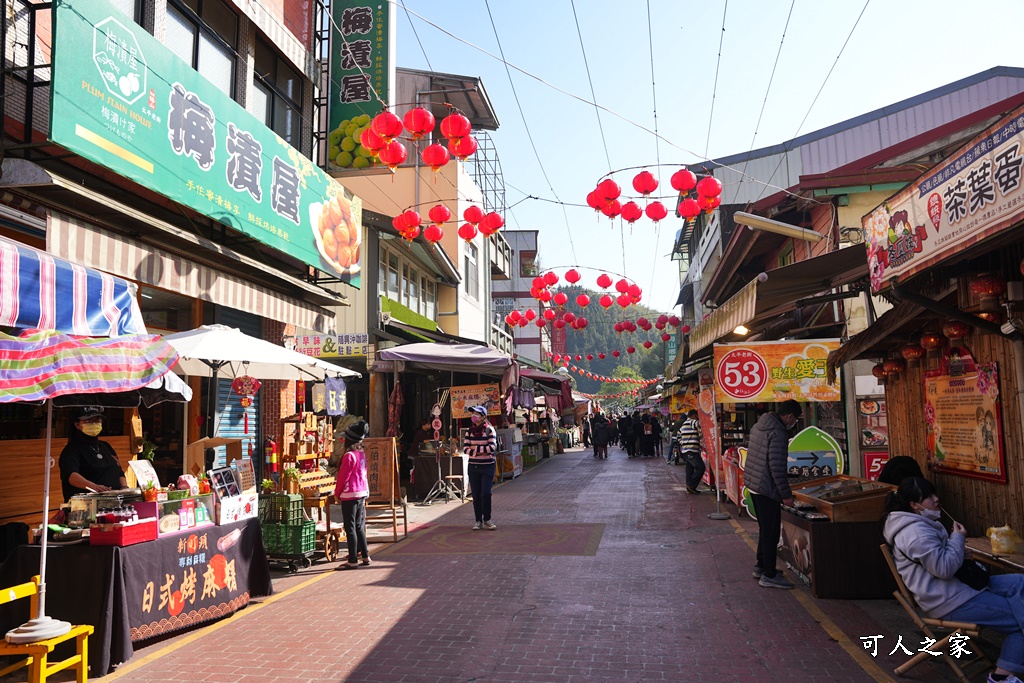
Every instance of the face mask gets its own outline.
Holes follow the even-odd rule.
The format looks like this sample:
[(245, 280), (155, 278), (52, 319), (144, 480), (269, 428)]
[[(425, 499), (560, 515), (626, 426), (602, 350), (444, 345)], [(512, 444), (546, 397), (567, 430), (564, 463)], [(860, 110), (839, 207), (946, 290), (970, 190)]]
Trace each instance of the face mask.
[(102, 429), (102, 424), (98, 423), (89, 423), (81, 426), (82, 432), (86, 435), (90, 437), (96, 437), (101, 433)]
[(924, 517), (932, 521), (939, 521), (941, 518), (941, 510), (923, 509), (919, 513)]

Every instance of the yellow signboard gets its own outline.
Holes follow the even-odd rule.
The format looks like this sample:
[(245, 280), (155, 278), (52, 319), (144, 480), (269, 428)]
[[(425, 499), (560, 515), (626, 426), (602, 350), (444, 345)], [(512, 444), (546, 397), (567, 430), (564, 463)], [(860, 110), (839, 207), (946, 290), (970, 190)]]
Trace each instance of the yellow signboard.
[(825, 372), (826, 358), (830, 352), (839, 348), (839, 339), (761, 342), (714, 345), (714, 374), (718, 402), (779, 402), (790, 399), (802, 402), (829, 402), (840, 401), (842, 396), (840, 382), (830, 385), (826, 382)]
[(469, 417), (468, 409), (473, 406), (482, 405), (488, 409), (488, 415), (496, 416), (501, 414), (501, 392), (498, 382), (489, 384), (467, 385), (451, 388), (450, 394), (452, 402), (452, 417), (457, 419)]

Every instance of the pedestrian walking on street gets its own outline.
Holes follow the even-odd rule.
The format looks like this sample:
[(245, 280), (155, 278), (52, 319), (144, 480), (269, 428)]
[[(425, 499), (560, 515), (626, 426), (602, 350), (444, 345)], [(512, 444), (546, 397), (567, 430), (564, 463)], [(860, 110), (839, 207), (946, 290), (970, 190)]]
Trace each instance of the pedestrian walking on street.
[(592, 422), (592, 428), (594, 455), (595, 458), (600, 458), (607, 459), (608, 455), (608, 445), (610, 437), (610, 426), (606, 418), (599, 412), (595, 416)]
[(759, 529), (758, 547), (753, 575), (762, 587), (790, 589), (795, 586), (776, 571), (775, 564), (781, 526), (781, 504), (792, 506), (794, 501), (787, 477), (789, 431), (795, 426), (802, 413), (799, 403), (793, 400), (786, 400), (780, 404), (776, 411), (763, 414), (751, 431), (744, 473), (744, 483), (751, 492)]
[(582, 419), (582, 424), (581, 428), (582, 434), (583, 448), (590, 448), (591, 426), (591, 422), (589, 416), (584, 416)]
[(369, 428), (365, 421), (360, 420), (352, 425), (345, 431), (346, 452), (339, 463), (334, 497), (341, 501), (342, 513), (348, 552), (347, 561), (339, 565), (336, 570), (358, 568), (360, 559), (363, 565), (371, 564), (366, 537), (366, 515), (365, 502), (369, 493), (366, 465), (366, 458), (362, 443), (369, 434)]
[(655, 445), (655, 456), (659, 458), (663, 456), (663, 435), (664, 431), (661, 423), (660, 416), (653, 412), (652, 411), (651, 416), (652, 425), (654, 425)]
[(686, 466), (686, 489), (688, 493), (695, 494), (699, 493), (698, 488), (706, 469), (701, 453), (703, 446), (703, 435), (699, 424), (697, 410), (690, 410), (682, 424), (678, 433), (680, 445), (679, 452)]
[(468, 457), (468, 477), (472, 494), (475, 519), (474, 530), (496, 530), (496, 526), (491, 519), (492, 490), (496, 467), (496, 454), (497, 446), (496, 432), (487, 419), (487, 408), (483, 406), (474, 406), (469, 408), (472, 425), (468, 430), (463, 445), (463, 451)]
[(655, 435), (652, 415), (644, 413), (640, 419), (640, 428), (637, 437), (637, 447), (640, 455), (645, 458), (654, 457), (656, 452), (655, 447)]
[(956, 575), (964, 563), (972, 561), (966, 551), (966, 528), (954, 519), (950, 534), (940, 521), (942, 512), (939, 499), (931, 482), (921, 477), (910, 477), (903, 480), (896, 492), (889, 494), (883, 526), (885, 540), (894, 550), (893, 555), (899, 574), (921, 608), (934, 618), (989, 627), (1005, 635), (995, 670), (987, 678), (988, 683), (1022, 683), (1018, 676), (1024, 674), (1024, 578), (1021, 574), (994, 575), (989, 577), (987, 586), (979, 590), (962, 582)]

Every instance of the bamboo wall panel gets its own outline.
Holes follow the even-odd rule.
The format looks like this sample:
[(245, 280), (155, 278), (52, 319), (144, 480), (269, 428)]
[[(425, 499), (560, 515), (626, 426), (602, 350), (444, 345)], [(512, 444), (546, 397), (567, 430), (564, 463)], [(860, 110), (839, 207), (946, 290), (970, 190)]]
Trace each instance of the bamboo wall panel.
[(1024, 535), (1024, 435), (1019, 417), (1012, 345), (1000, 336), (981, 333), (975, 330), (965, 342), (978, 363), (998, 362), (1005, 462), (1008, 484), (1001, 484), (948, 473), (928, 472), (927, 463), (923, 370), (937, 367), (937, 360), (922, 359), (916, 367), (910, 367), (897, 379), (890, 379), (886, 386), (890, 449), (890, 455), (909, 455), (917, 460), (925, 474), (937, 486), (942, 505), (952, 516), (966, 526), (971, 536), (983, 536), (987, 527), (1008, 524)]

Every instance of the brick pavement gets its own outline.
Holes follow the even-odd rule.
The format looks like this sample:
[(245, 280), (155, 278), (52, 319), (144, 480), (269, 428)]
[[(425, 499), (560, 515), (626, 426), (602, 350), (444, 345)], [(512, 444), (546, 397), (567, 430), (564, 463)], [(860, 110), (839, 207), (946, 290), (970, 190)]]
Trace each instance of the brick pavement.
[[(669, 467), (660, 459), (630, 460), (616, 447), (605, 461), (578, 450), (562, 454), (495, 488), (494, 519), (499, 529), (516, 524), (600, 523), (607, 525), (596, 556), (482, 555), (391, 555), (388, 545), (373, 546), (374, 565), (339, 573), (328, 563), (275, 579), (276, 594), (213, 626), (139, 649), (132, 660), (102, 680), (145, 681), (329, 681), (427, 683), (485, 681), (526, 682), (641, 681), (797, 681), (801, 683), (884, 680), (900, 659), (886, 657), (898, 634), (915, 637), (913, 626), (892, 601), (816, 600), (808, 590), (784, 591), (760, 588), (751, 576), (756, 525), (749, 520), (710, 521), (706, 516), (716, 508), (713, 495), (687, 496), (682, 485), (682, 467)], [(472, 506), (453, 503), (410, 508), (411, 533), (427, 524), (472, 524)], [(929, 663), (917, 667), (907, 681), (948, 680), (944, 669)], [(865, 653), (859, 636), (885, 634), (876, 659)]]

